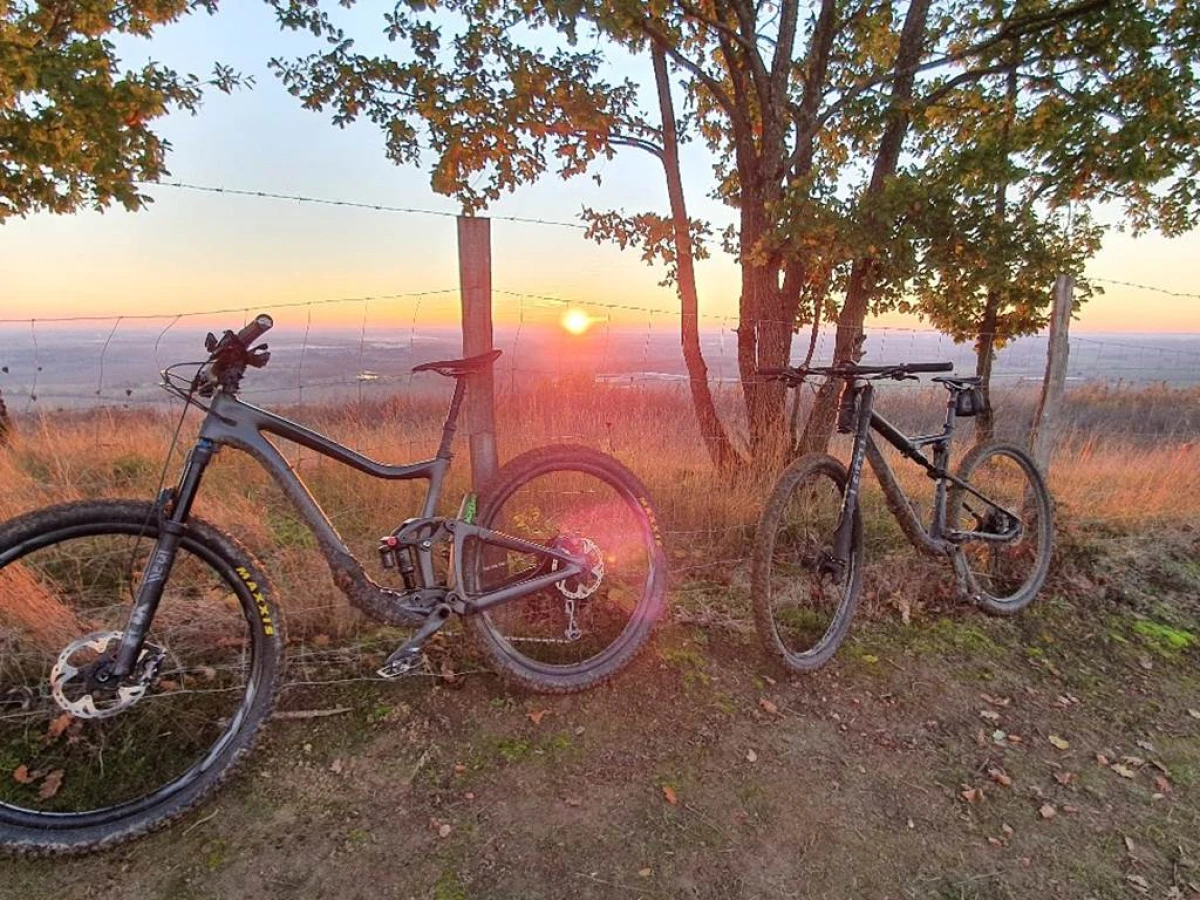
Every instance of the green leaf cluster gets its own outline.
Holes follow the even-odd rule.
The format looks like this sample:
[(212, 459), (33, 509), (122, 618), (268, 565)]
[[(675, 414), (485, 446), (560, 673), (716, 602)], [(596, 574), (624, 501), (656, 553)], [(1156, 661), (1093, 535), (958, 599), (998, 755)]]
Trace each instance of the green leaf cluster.
[(66, 213), (89, 207), (103, 209), (115, 202), (133, 211), (150, 201), (139, 189), (138, 182), (155, 180), (167, 173), (164, 160), (169, 146), (150, 126), (171, 109), (198, 110), (205, 86), (227, 91), (246, 80), (220, 64), (205, 80), (152, 61), (137, 69), (122, 69), (112, 38), (118, 35), (147, 37), (158, 27), (177, 20), (199, 8), (212, 12), (216, 3), (187, 0), (0, 0), (0, 221), (38, 211)]

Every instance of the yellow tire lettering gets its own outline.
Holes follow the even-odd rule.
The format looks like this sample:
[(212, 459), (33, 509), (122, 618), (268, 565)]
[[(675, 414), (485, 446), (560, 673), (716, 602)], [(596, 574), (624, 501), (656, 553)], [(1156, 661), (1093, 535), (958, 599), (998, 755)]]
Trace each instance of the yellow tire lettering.
[(245, 568), (238, 565), (235, 570), (252, 594), (265, 634), (271, 636), (275, 634), (269, 606), (257, 583), (253, 579), (253, 575)]

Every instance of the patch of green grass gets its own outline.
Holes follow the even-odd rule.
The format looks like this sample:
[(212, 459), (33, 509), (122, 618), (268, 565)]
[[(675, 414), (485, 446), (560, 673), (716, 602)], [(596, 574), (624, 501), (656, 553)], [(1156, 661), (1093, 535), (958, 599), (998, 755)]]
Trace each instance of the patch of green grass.
[(285, 512), (277, 512), (268, 510), (266, 518), (274, 541), (281, 546), (288, 547), (297, 547), (305, 549), (315, 549), (317, 544), (312, 532), (304, 522), (292, 514)]
[(453, 870), (448, 869), (443, 871), (434, 886), (433, 891), (434, 900), (466, 900), (467, 894), (464, 886), (458, 876)]
[(1141, 619), (1133, 623), (1132, 630), (1141, 637), (1152, 651), (1164, 658), (1173, 658), (1196, 643), (1198, 638), (1192, 632), (1151, 620)]
[(501, 738), (496, 741), (496, 750), (503, 759), (510, 764), (514, 764), (527, 758), (533, 752), (533, 744), (526, 738)]
[(205, 862), (205, 866), (209, 872), (214, 872), (221, 868), (225, 861), (224, 857), (227, 846), (226, 842), (222, 839), (217, 839), (209, 844), (206, 848)]
[(702, 652), (691, 646), (686, 644), (681, 646), (665, 647), (659, 651), (661, 659), (668, 665), (678, 670), (682, 673), (685, 686), (697, 685), (708, 686), (711, 681), (711, 677), (707, 671), (708, 659)]

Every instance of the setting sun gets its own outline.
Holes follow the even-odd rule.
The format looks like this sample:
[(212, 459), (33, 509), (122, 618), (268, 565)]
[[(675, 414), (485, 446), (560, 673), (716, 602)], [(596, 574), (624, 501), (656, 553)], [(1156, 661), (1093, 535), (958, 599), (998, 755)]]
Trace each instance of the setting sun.
[(576, 335), (581, 335), (590, 328), (594, 320), (585, 310), (573, 307), (567, 310), (563, 315), (560, 321), (563, 328), (570, 333)]

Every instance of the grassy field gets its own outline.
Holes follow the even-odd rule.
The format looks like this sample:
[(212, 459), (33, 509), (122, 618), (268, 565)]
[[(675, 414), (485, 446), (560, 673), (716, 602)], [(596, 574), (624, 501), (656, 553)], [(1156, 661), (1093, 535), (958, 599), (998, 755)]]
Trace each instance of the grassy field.
[[(714, 481), (680, 393), (547, 383), (504, 404), (499, 425), (502, 458), (545, 442), (585, 443), (616, 454), (648, 484), (665, 529), (673, 566), (672, 616), (636, 663), (610, 686), (570, 698), (547, 698), (512, 691), (486, 671), (455, 632), (438, 638), (430, 652), (444, 673), (384, 684), (369, 679), (368, 628), (331, 584), (312, 540), (278, 492), (247, 459), (225, 453), (205, 484), (198, 511), (247, 542), (275, 575), (294, 646), (282, 705), (287, 710), (345, 709), (335, 717), (272, 723), (265, 746), (231, 788), (169, 831), (104, 856), (63, 863), (6, 863), (0, 896), (493, 898), (574, 897), (1200, 897), (1200, 441), (1200, 391), (1074, 390), (1050, 477), (1060, 524), (1051, 579), (1035, 606), (1014, 620), (994, 620), (955, 603), (949, 570), (917, 555), (889, 528), (872, 529), (864, 611), (835, 662), (813, 677), (789, 679), (767, 662), (750, 627), (746, 557), (753, 524), (774, 473), (750, 474), (729, 485)], [(0, 453), (0, 518), (58, 500), (97, 496), (153, 496), (175, 421), (163, 413), (105, 410), (22, 419), (17, 442)], [(419, 503), (411, 485), (386, 487), (290, 447), (288, 453), (351, 545), (364, 555)], [(398, 399), (385, 404), (303, 410), (302, 418), (378, 459), (420, 458), (436, 445), (437, 407)], [(896, 390), (879, 407), (904, 427), (935, 429), (937, 395)], [(1000, 434), (1020, 435), (1032, 406), (1027, 395), (1000, 397)], [(447, 492), (447, 512), (465, 489), (465, 457)], [(906, 481), (917, 497), (928, 496), (928, 480)]]

